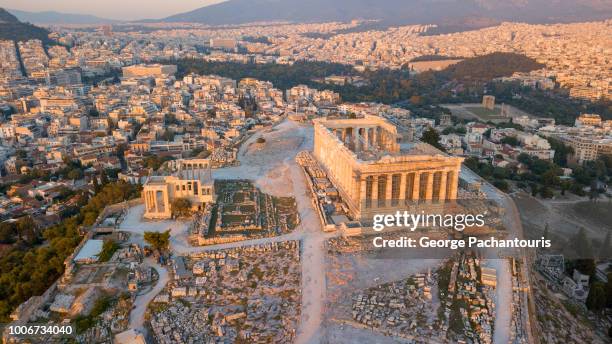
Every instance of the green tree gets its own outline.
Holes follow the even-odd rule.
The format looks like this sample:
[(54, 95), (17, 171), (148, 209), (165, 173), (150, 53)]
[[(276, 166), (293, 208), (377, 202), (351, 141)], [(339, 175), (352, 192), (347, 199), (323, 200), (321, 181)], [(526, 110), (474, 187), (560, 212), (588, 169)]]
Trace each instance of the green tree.
[(517, 157), (517, 161), (529, 166), (532, 162), (532, 157), (529, 155), (525, 153), (520, 153)]
[(511, 146), (515, 147), (519, 145), (519, 142), (517, 138), (515, 137), (509, 136), (505, 136), (507, 137), (504, 137), (499, 141), (503, 144), (507, 144)]
[(495, 167), (492, 174), (494, 178), (499, 179), (507, 179), (511, 176), (509, 175), (511, 174), (509, 169), (501, 167)]
[(0, 225), (0, 243), (3, 244), (11, 244), (15, 242), (15, 238), (17, 233), (16, 226), (14, 223), (10, 222), (1, 222)]
[(580, 184), (585, 186), (590, 185), (593, 178), (585, 167), (581, 166), (578, 166), (573, 169), (573, 173), (572, 175), (575, 181)]
[(555, 138), (549, 137), (547, 139), (552, 148), (555, 152), (553, 160), (556, 164), (562, 167), (567, 167), (568, 156), (574, 153), (573, 147), (566, 145), (561, 141)]
[(144, 157), (143, 161), (145, 166), (154, 170), (158, 170), (164, 162), (174, 159), (172, 157), (168, 157), (166, 156), (161, 158), (156, 155), (149, 155), (145, 157)]
[(101, 173), (100, 178), (101, 184), (104, 185), (108, 184), (109, 183), (108, 176), (105, 170), (103, 168), (100, 173)]
[(121, 162), (123, 164), (125, 164), (125, 151), (129, 150), (127, 144), (123, 143), (121, 144), (119, 144), (116, 149), (116, 154), (118, 158)]
[(478, 158), (474, 157), (469, 157), (464, 161), (464, 165), (465, 165), (471, 170), (477, 173), (479, 170), (479, 163)]
[(31, 216), (27, 216), (18, 220), (16, 224), (16, 229), (19, 239), (24, 242), (29, 246), (31, 246), (39, 242), (39, 232), (38, 227)]
[(100, 187), (99, 182), (97, 176), (94, 176), (92, 180), (92, 184), (93, 188), (96, 193), (100, 191)]
[(575, 194), (579, 196), (585, 196), (586, 194), (586, 192), (584, 191), (582, 186), (578, 183), (572, 183), (570, 187), (570, 191)]
[(541, 197), (546, 199), (551, 198), (555, 195), (554, 194), (550, 187), (546, 186), (544, 186), (539, 190), (540, 192)]
[(541, 179), (542, 183), (547, 186), (553, 186), (558, 185), (560, 184), (560, 180), (557, 174), (557, 170), (556, 168), (552, 168), (548, 170), (543, 174), (542, 173)]
[(585, 228), (581, 227), (578, 232), (573, 238), (574, 248), (579, 257), (584, 258), (588, 258), (592, 257), (592, 248), (591, 243), (587, 235)]
[(111, 239), (107, 239), (109, 240), (104, 240), (103, 246), (101, 251), (98, 257), (99, 262), (106, 262), (110, 260), (115, 252), (119, 249), (120, 245), (113, 240)]
[(77, 168), (70, 170), (67, 175), (68, 178), (73, 180), (77, 180), (82, 178), (83, 174), (82, 170)]
[(161, 138), (166, 141), (173, 141), (175, 136), (174, 132), (172, 130), (168, 129), (162, 133)]
[(598, 200), (599, 196), (599, 192), (597, 188), (597, 184), (596, 180), (593, 180), (589, 189), (589, 198), (590, 200), (595, 202)]
[(504, 192), (508, 192), (509, 190), (509, 186), (508, 182), (502, 179), (497, 179), (493, 181), (493, 185), (500, 190)]
[(600, 282), (596, 282), (591, 285), (588, 296), (586, 301), (586, 305), (589, 310), (596, 312), (601, 311), (605, 307), (607, 303), (607, 298), (606, 291), (604, 285)]
[(594, 259), (584, 258), (581, 259), (576, 259), (576, 260), (572, 262), (574, 268), (583, 274), (591, 276), (591, 277), (595, 275), (596, 267)]
[(606, 287), (606, 294), (607, 306), (608, 308), (612, 308), (612, 273), (608, 273), (607, 276), (608, 282), (607, 280)]
[(560, 180), (561, 195), (565, 195), (566, 191), (570, 189), (572, 184), (571, 183), (570, 181), (566, 180), (562, 180), (561, 182)]
[(170, 230), (163, 232), (144, 232), (144, 240), (154, 249), (161, 253), (165, 252), (169, 248)]
[(428, 129), (424, 131), (420, 141), (422, 141), (431, 145), (441, 150), (444, 150), (443, 146), (440, 143), (440, 135), (434, 128), (430, 127)]

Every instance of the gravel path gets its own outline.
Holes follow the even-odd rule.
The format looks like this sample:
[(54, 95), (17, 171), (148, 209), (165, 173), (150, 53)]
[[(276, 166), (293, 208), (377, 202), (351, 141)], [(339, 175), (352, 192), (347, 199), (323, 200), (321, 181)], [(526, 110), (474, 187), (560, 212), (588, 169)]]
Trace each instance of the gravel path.
[[(511, 334), (511, 326), (513, 302), (512, 295), (512, 281), (509, 263), (506, 259), (498, 259), (495, 256), (487, 257), (487, 265), (496, 269), (497, 284), (496, 293), (496, 312), (495, 327), (493, 339), (493, 344), (505, 344), (510, 342)], [(509, 234), (507, 238), (524, 238), (522, 225), (519, 213), (513, 201), (509, 196), (482, 179), (472, 171), (462, 166), (461, 177), (471, 181), (482, 180), (482, 191), (486, 194), (488, 198), (496, 201), (506, 210), (502, 220)], [(522, 273), (527, 276), (527, 270), (523, 268)], [(526, 266), (525, 260), (523, 259), (522, 263), (522, 267)], [(528, 314), (527, 308), (523, 314)], [(527, 323), (530, 319), (523, 319)], [(519, 257), (524, 259), (524, 252), (521, 257)], [(526, 306), (526, 302), (523, 302), (523, 306)]]
[(134, 307), (130, 314), (129, 328), (143, 331), (144, 327), (145, 313), (148, 305), (163, 289), (169, 280), (169, 275), (167, 269), (156, 263), (154, 259), (150, 257), (144, 261), (145, 266), (153, 267), (157, 272), (159, 277), (155, 286), (148, 292), (142, 295), (138, 295), (134, 303)]

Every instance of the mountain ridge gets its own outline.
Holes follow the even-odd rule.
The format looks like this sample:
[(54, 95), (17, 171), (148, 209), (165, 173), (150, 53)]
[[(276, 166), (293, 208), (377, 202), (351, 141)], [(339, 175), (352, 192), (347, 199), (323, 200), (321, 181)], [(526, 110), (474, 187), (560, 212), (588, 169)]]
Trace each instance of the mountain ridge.
[(20, 21), (25, 22), (47, 25), (60, 24), (109, 24), (121, 22), (121, 21), (112, 19), (102, 18), (94, 15), (84, 14), (66, 13), (54, 11), (42, 11), (38, 12), (9, 9), (7, 11), (17, 17)]
[(0, 40), (24, 41), (34, 39), (39, 39), (46, 45), (54, 43), (48, 36), (50, 32), (43, 28), (27, 23), (20, 22), (14, 15), (2, 8), (0, 8)]
[(160, 19), (166, 22), (195, 22), (213, 25), (236, 24), (271, 21), (308, 22), (339, 21), (349, 21), (353, 19), (375, 19), (394, 24), (435, 24), (458, 17), (488, 17), (500, 21), (521, 21), (535, 23), (566, 22), (575, 21), (600, 20), (612, 17), (612, 2), (599, 0), (449, 0), (275, 0), (230, 0)]
[(7, 11), (2, 8), (0, 8), (0, 23), (18, 23), (19, 21), (17, 17), (11, 13)]

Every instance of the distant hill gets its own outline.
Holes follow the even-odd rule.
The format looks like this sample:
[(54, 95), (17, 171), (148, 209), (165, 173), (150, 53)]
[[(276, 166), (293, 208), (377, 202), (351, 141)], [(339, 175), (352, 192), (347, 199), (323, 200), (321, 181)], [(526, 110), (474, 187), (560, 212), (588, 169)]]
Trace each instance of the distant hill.
[(437, 27), (428, 30), (421, 35), (439, 35), (472, 30), (476, 30), (501, 24), (501, 20), (487, 17), (473, 16), (466, 17), (457, 17), (437, 22)]
[(531, 58), (524, 55), (513, 53), (496, 52), (489, 54), (466, 59), (448, 67), (438, 73), (447, 78), (464, 82), (487, 82), (495, 78), (511, 76), (514, 72), (528, 72), (546, 67), (544, 65)]
[(8, 11), (16, 16), (20, 21), (44, 25), (63, 24), (105, 24), (116, 23), (120, 21), (98, 17), (92, 15), (80, 14), (64, 13), (52, 11), (34, 12), (8, 9)]
[(7, 11), (1, 8), (0, 9), (0, 23), (18, 23), (19, 21), (16, 17)]
[[(228, 1), (203, 7), (192, 11), (171, 16), (161, 20), (169, 22), (196, 22), (215, 25), (268, 21), (312, 22), (331, 21), (348, 21), (354, 19), (377, 19), (392, 24), (445, 23), (453, 23), (454, 18), (485, 18), (490, 23), (497, 21), (518, 21), (544, 23), (607, 19), (612, 17), (612, 2), (604, 0), (332, 0), (228, 0)], [(470, 23), (469, 19), (463, 21)]]
[(53, 41), (48, 37), (49, 31), (43, 28), (38, 27), (28, 23), (22, 23), (12, 14), (0, 7), (0, 40), (27, 41), (25, 40), (37, 39), (41, 40), (45, 44), (51, 44)]

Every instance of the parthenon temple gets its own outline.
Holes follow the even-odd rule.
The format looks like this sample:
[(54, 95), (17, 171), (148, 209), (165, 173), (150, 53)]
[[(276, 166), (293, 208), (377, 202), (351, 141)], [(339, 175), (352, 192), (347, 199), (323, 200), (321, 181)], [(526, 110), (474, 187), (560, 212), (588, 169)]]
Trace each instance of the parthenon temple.
[(459, 175), (463, 158), (449, 156), (425, 143), (398, 144), (396, 127), (383, 118), (375, 116), (367, 116), (363, 118), (351, 119), (315, 119), (314, 124), (315, 137), (314, 146), (314, 155), (327, 171), (330, 178), (347, 204), (354, 218), (365, 218), (375, 213), (396, 209), (404, 209), (408, 203), (440, 203), (457, 198)]

